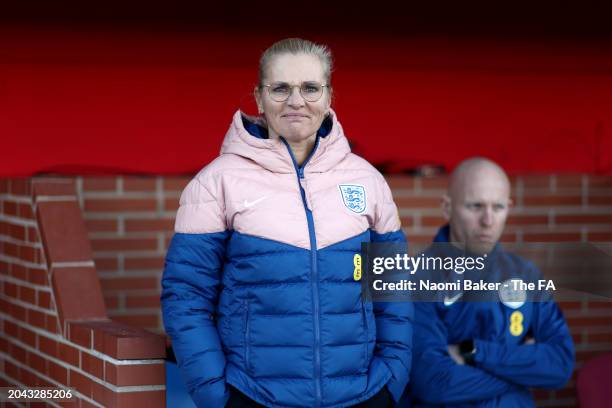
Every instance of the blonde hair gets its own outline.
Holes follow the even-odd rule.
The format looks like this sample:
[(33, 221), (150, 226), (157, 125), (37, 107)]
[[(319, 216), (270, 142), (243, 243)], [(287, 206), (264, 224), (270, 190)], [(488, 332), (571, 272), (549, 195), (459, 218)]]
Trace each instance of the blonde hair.
[(258, 88), (261, 89), (266, 72), (270, 63), (276, 56), (284, 54), (292, 54), (296, 55), (301, 54), (312, 55), (318, 58), (323, 66), (324, 72), (324, 77), (327, 85), (331, 86), (331, 75), (333, 62), (330, 49), (325, 45), (316, 43), (299, 38), (288, 38), (279, 41), (273, 44), (261, 54), (259, 66), (259, 75)]

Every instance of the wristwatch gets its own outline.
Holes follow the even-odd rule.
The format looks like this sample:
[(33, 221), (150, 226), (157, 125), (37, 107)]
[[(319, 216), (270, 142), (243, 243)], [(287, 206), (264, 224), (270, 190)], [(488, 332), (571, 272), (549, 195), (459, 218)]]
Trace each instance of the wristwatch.
[(465, 340), (459, 343), (459, 351), (464, 360), (467, 365), (474, 365), (474, 361), (476, 352), (477, 351), (473, 340)]

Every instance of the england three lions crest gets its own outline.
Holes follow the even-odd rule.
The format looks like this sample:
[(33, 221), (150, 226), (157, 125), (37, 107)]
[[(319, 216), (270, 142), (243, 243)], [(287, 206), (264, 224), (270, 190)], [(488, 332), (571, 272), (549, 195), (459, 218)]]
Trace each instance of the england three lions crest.
[(365, 211), (366, 207), (366, 194), (365, 189), (362, 185), (342, 184), (339, 187), (344, 205), (350, 210), (356, 213), (361, 213)]

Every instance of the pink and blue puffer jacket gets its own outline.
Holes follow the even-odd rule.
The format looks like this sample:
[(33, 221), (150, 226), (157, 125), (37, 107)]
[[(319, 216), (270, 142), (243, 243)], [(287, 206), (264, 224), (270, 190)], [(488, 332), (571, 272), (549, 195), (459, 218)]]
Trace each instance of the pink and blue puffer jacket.
[(167, 254), (161, 294), (164, 323), (188, 389), (199, 408), (223, 407), (229, 395), (226, 384), (231, 384), (253, 400), (270, 407), (346, 407), (368, 399), (386, 385), (397, 402), (407, 382), (410, 371), (413, 309), (410, 303), (362, 303), (360, 282), (354, 280), (354, 255), (360, 253), (361, 242), (380, 241), (405, 242), (396, 207), (384, 178), (366, 161), (352, 153), (334, 112), (322, 124), (312, 153), (302, 166), (298, 166), (287, 143), (282, 139), (268, 139), (262, 124), (237, 112), (223, 143), (220, 156), (198, 173), (182, 193), (173, 237)]

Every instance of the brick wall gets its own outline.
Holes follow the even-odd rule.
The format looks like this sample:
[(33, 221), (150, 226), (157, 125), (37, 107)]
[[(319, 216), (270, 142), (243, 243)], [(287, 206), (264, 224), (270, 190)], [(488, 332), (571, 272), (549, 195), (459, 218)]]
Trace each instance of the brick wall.
[(150, 178), (130, 177), (80, 178), (76, 179), (78, 195), (94, 253), (94, 257), (108, 312), (113, 319), (159, 332), (163, 331), (161, 322), (159, 297), (161, 273), (168, 244), (173, 234), (174, 221), (181, 191), (187, 184), (189, 178)]
[[(43, 179), (0, 180), (0, 386), (72, 387), (75, 391), (76, 400), (66, 406), (126, 407), (141, 406), (165, 407), (164, 337), (113, 321), (108, 318), (87, 235), (76, 196), (74, 181), (69, 179), (57, 180)], [(58, 402), (49, 401), (50, 406), (61, 406)]]
[[(170, 237), (180, 194), (190, 177), (76, 177), (78, 197), (93, 250), (93, 256), (104, 295), (108, 314), (112, 319), (163, 333), (159, 305), (160, 280), (164, 257)], [(612, 176), (576, 175), (533, 175), (512, 177), (512, 194), (516, 204), (502, 240), (513, 243), (612, 241)], [(393, 190), (406, 234), (413, 245), (426, 245), (443, 222), (439, 211), (440, 197), (446, 188), (447, 178), (417, 178), (405, 176), (392, 176), (387, 178)], [(612, 351), (612, 302), (590, 300), (586, 297), (561, 303), (575, 340), (579, 367), (586, 359), (606, 351)], [(574, 379), (565, 390), (550, 392), (537, 392), (539, 406), (575, 406)]]

